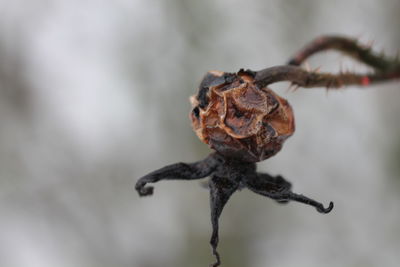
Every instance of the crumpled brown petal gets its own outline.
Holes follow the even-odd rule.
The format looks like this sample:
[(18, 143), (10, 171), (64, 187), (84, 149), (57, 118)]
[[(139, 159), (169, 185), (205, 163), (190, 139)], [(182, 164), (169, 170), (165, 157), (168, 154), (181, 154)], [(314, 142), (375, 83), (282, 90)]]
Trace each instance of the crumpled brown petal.
[(234, 89), (224, 92), (225, 116), (223, 121), (225, 128), (228, 133), (236, 138), (246, 138), (259, 132), (262, 126), (262, 121), (265, 115), (278, 106), (278, 103), (273, 101), (272, 97), (265, 92), (256, 88), (254, 84), (245, 83)]

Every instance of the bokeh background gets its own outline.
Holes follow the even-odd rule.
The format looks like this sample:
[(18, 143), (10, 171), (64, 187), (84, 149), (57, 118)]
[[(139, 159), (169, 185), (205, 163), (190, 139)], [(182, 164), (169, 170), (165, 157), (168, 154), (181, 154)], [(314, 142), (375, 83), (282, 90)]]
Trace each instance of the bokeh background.
[[(146, 173), (168, 164), (181, 161), (191, 162), (205, 157), (210, 151), (192, 132), (188, 116), (190, 108), (188, 97), (193, 94), (204, 73), (211, 69), (234, 72), (241, 68), (259, 69), (284, 63), (298, 49), (318, 35), (332, 33), (351, 35), (366, 43), (374, 40), (374, 48), (395, 57), (400, 45), (400, 0), (325, 1), (153, 0), (146, 1), (132, 0), (98, 1), (0, 0), (0, 267), (65, 267), (114, 266), (123, 267), (206, 266), (213, 261), (208, 243), (211, 232), (208, 192), (199, 181), (186, 182), (172, 181), (156, 184), (154, 197), (140, 199), (134, 189), (134, 182)], [(363, 266), (399, 266), (400, 254), (400, 82), (375, 85), (367, 90), (354, 87), (328, 92), (321, 88), (287, 92), (288, 84), (279, 84), (271, 87), (292, 103), (296, 115), (297, 131), (277, 156), (259, 164), (259, 170), (282, 175), (292, 182), (295, 190), (327, 203), (334, 200), (336, 208), (329, 215), (321, 215), (312, 208), (296, 203), (281, 206), (270, 200), (244, 190), (234, 195), (221, 216), (220, 250), (224, 266), (278, 267)], [(328, 53), (308, 60), (312, 68), (321, 67), (323, 71), (366, 70), (363, 66), (352, 63), (337, 53)]]

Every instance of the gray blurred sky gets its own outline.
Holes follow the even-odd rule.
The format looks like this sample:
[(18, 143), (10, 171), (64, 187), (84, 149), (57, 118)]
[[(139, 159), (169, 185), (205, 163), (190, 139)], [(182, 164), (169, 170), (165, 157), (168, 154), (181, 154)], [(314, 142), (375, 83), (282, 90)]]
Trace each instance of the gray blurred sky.
[[(197, 183), (169, 182), (157, 184), (153, 198), (139, 199), (133, 188), (136, 179), (150, 171), (173, 162), (197, 160), (208, 155), (209, 149), (197, 139), (190, 126), (188, 97), (193, 94), (204, 73), (211, 69), (235, 71), (241, 68), (259, 69), (284, 63), (295, 51), (319, 34), (336, 33), (359, 37), (362, 42), (375, 41), (374, 47), (394, 56), (400, 48), (400, 0), (338, 1), (210, 1), (156, 1), (93, 1), (0, 0), (0, 211), (0, 267), (126, 266), (137, 267), (180, 266), (206, 266), (212, 259), (208, 244), (211, 228), (209, 220), (208, 192)], [(283, 175), (294, 184), (294, 189), (327, 203), (332, 199), (336, 206), (331, 214), (322, 216), (309, 207), (294, 203), (283, 207), (246, 191), (235, 194), (222, 215), (220, 249), (225, 266), (297, 266), (398, 266), (400, 246), (400, 187), (399, 170), (400, 148), (399, 83), (390, 83), (363, 90), (353, 88), (327, 93), (322, 89), (286, 91), (287, 83), (274, 86), (277, 92), (289, 100), (295, 110), (297, 130), (277, 156), (258, 165), (261, 170)], [(343, 69), (365, 70), (334, 53), (310, 59), (310, 65), (328, 71)]]

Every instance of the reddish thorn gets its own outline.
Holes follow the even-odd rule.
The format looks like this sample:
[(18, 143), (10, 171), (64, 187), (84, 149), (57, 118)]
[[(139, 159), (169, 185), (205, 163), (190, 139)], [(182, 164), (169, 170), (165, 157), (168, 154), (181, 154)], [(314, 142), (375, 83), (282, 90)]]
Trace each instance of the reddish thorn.
[(361, 85), (366, 86), (368, 86), (370, 84), (370, 80), (369, 77), (365, 76), (363, 77), (362, 77), (361, 81)]

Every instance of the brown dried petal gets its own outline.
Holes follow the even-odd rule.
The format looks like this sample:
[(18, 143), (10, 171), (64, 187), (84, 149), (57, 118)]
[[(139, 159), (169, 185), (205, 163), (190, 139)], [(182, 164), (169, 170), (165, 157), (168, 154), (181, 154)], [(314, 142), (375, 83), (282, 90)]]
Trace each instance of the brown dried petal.
[(253, 83), (244, 83), (239, 86), (230, 90), (224, 92), (225, 111), (224, 126), (226, 126), (229, 133), (236, 138), (245, 138), (255, 134), (259, 131), (262, 125), (262, 119), (279, 105), (274, 96), (258, 89)]
[(255, 134), (260, 130), (262, 123), (263, 114), (259, 112), (252, 112), (248, 110), (242, 109), (238, 106), (236, 104), (232, 98), (225, 98), (225, 115), (222, 126), (231, 135), (236, 138), (245, 138)]
[(267, 114), (278, 105), (277, 101), (270, 95), (263, 91), (258, 89), (254, 84), (243, 84), (243, 85), (232, 90), (226, 92), (225, 95), (227, 98), (231, 98), (236, 104), (238, 108), (250, 111), (254, 111)]

